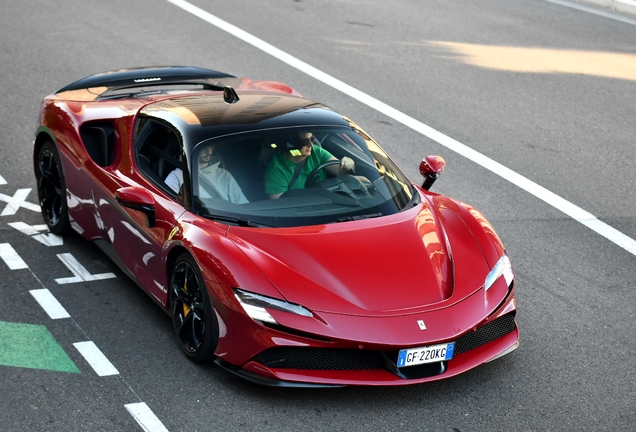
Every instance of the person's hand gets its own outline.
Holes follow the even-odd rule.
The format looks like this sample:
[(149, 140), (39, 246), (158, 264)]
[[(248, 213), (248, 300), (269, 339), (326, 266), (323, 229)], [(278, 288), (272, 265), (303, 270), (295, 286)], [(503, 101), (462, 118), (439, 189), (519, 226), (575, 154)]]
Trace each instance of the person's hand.
[(354, 161), (350, 158), (345, 156), (340, 160), (340, 165), (341, 169), (345, 170), (350, 171), (354, 170), (355, 166), (355, 165)]

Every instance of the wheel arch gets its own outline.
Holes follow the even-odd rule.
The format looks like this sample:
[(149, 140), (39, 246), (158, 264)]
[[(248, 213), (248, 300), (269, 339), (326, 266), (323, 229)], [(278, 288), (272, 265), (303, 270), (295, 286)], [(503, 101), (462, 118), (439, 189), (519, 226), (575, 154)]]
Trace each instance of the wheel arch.
[(48, 128), (44, 127), (40, 127), (37, 131), (34, 139), (33, 150), (33, 166), (35, 171), (37, 168), (37, 158), (41, 148), (46, 142), (51, 141), (57, 148), (57, 144), (54, 136), (52, 132)]
[[(181, 348), (190, 359), (197, 363), (208, 363), (214, 361), (216, 348), (219, 340), (219, 324), (212, 297), (207, 288), (200, 264), (192, 252), (182, 245), (177, 245), (168, 252), (166, 263), (166, 269), (169, 273), (169, 282), (167, 301), (167, 308), (173, 320), (173, 326), (180, 341)], [(174, 307), (171, 299), (173, 290), (172, 284), (173, 270), (180, 257), (185, 256), (186, 265), (193, 268), (196, 275), (196, 282), (201, 293), (199, 303), (205, 303), (204, 309), (199, 310), (204, 312), (203, 316), (204, 328), (199, 329), (201, 333), (193, 339), (181, 330), (180, 326), (184, 326), (188, 319), (182, 314), (189, 315), (187, 311), (180, 312), (179, 304), (187, 305), (181, 295), (174, 297), (176, 302)], [(189, 351), (186, 347), (194, 341), (199, 340), (201, 336), (202, 341), (195, 351)], [(194, 324), (192, 324), (192, 332), (197, 333)], [(179, 319), (175, 322), (175, 315), (178, 311)], [(189, 310), (195, 310), (195, 306), (191, 304)], [(190, 314), (190, 321), (195, 318)], [(184, 290), (189, 291), (184, 285)]]
[[(175, 263), (178, 257), (184, 253), (188, 254), (194, 258), (193, 254), (185, 247), (181, 245), (177, 245), (170, 250), (166, 258), (165, 270), (166, 272), (166, 279), (170, 285), (170, 281)], [(170, 298), (169, 294), (166, 298), (164, 306), (168, 309), (170, 306)]]

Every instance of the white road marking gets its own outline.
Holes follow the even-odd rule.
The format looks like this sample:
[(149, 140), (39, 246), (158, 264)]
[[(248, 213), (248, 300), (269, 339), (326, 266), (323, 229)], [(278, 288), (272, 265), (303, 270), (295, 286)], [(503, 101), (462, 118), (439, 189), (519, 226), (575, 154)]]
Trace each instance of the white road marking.
[(41, 243), (47, 246), (59, 246), (63, 245), (63, 237), (49, 232), (45, 233), (40, 233), (40, 231), (48, 231), (48, 226), (44, 224), (36, 225), (31, 226), (23, 222), (11, 222), (13, 223), (8, 223), (8, 225), (29, 236)]
[(23, 222), (11, 222), (13, 223), (8, 223), (8, 225), (25, 234), (30, 236), (39, 234), (38, 230), (37, 230), (33, 227)]
[(33, 211), (40, 212), (41, 210), (39, 206), (25, 201), (31, 190), (31, 188), (25, 188), (23, 189), (18, 189), (15, 193), (13, 197), (0, 193), (0, 201), (7, 202), (7, 205), (2, 212), (0, 216), (14, 215), (18, 210), (20, 206)]
[(45, 311), (51, 319), (58, 319), (69, 318), (70, 316), (64, 308), (57, 300), (48, 289), (44, 289), (30, 290), (31, 294)]
[(2, 243), (0, 246), (0, 257), (11, 270), (25, 269), (29, 267), (26, 264), (9, 243)]
[(85, 342), (79, 342), (73, 344), (80, 353), (99, 376), (104, 376), (119, 375), (118, 371), (92, 341), (87, 341)]
[(90, 274), (77, 260), (71, 253), (65, 253), (56, 255), (74, 275), (73, 277), (61, 278), (54, 279), (59, 284), (65, 284), (86, 281), (91, 281), (116, 278), (116, 275), (112, 273)]
[(0, 185), (6, 185), (7, 183), (7, 182), (0, 174)]
[(636, 255), (636, 241), (600, 220), (590, 213), (564, 199), (525, 177), (450, 137), (419, 121), (403, 113), (381, 101), (294, 57), (264, 41), (225, 21), (183, 0), (165, 0), (257, 48), (298, 70), (336, 89), (425, 136), (443, 146), (461, 155), (521, 188), (621, 247), (630, 253)]
[(59, 246), (63, 245), (63, 237), (60, 236), (53, 233), (45, 233), (47, 234), (41, 233), (43, 234), (38, 234), (32, 237), (32, 238), (45, 245), (50, 247)]
[(128, 404), (125, 407), (145, 432), (169, 432), (166, 428), (145, 403), (141, 402), (140, 403)]
[(557, 4), (567, 7), (579, 10), (593, 14), (620, 21), (627, 24), (636, 25), (636, 20), (610, 12), (606, 10), (600, 9), (597, 7), (587, 6), (569, 1), (559, 0), (546, 0), (546, 1)]

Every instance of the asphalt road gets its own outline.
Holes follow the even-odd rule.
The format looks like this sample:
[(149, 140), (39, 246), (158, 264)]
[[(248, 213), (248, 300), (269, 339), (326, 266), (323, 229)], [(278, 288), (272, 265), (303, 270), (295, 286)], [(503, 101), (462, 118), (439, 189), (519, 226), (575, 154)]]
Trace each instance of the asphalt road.
[[(0, 429), (10, 431), (142, 431), (125, 405), (145, 403), (160, 425), (151, 430), (187, 431), (246, 430), (392, 430), (457, 431), (635, 430), (636, 426), (636, 324), (634, 319), (636, 256), (528, 192), (380, 112), (164, 0), (115, 1), (77, 0), (15, 2), (0, 0), (0, 177), (0, 244), (9, 244), (25, 265), (15, 270), (0, 260)], [(201, 367), (186, 361), (174, 339), (170, 319), (95, 247), (77, 236), (66, 237), (61, 245), (47, 245), (40, 215), (27, 204), (37, 202), (30, 149), (40, 101), (46, 95), (83, 76), (116, 68), (165, 64), (202, 66), (252, 78), (284, 81), (303, 94), (349, 115), (389, 151), (412, 180), (419, 181), (418, 161), (428, 153), (444, 156), (448, 167), (433, 189), (475, 205), (490, 219), (506, 245), (517, 274), (521, 347), (513, 354), (446, 381), (401, 388), (346, 388), (334, 390), (274, 389), (246, 383), (213, 366)], [(636, 135), (636, 26), (539, 0), (376, 1), (368, 0), (255, 0), (236, 1), (194, 0), (199, 7), (460, 142), (587, 211), (631, 239), (636, 239), (636, 166), (634, 146)], [(119, 373), (100, 377), (73, 344), (91, 340)], [(47, 288), (71, 316), (52, 320), (29, 291)], [(114, 278), (64, 283), (55, 280), (74, 276), (62, 258), (70, 253), (90, 276), (113, 273)], [(58, 350), (55, 362), (26, 367), (25, 358), (12, 353), (16, 346), (41, 347), (39, 358)]]

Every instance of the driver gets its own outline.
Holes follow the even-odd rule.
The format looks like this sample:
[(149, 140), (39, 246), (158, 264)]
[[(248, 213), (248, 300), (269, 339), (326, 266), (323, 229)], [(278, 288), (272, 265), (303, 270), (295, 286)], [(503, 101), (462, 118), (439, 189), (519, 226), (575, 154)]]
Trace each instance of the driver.
[[(282, 152), (276, 152), (266, 169), (264, 177), (265, 190), (271, 199), (277, 199), (285, 192), (292, 189), (301, 189), (305, 187), (305, 183), (310, 173), (320, 165), (328, 161), (337, 160), (331, 153), (319, 146), (314, 146), (314, 138), (312, 132), (300, 132), (294, 135), (287, 149)], [(324, 168), (333, 175), (337, 176), (355, 169), (354, 161), (350, 158), (345, 156), (340, 161), (340, 166), (334, 164)], [(326, 175), (322, 169), (317, 175), (317, 181), (325, 180)]]

